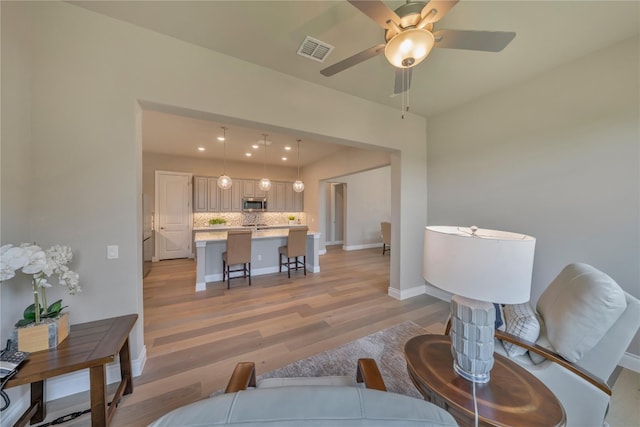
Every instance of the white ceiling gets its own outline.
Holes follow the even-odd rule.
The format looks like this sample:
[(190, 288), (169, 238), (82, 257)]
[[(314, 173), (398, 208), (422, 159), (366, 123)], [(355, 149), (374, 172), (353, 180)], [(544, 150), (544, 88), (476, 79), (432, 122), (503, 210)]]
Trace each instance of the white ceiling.
[[(142, 127), (143, 151), (201, 158), (223, 158), (226, 149), (226, 158), (231, 161), (236, 161), (292, 167), (297, 167), (298, 155), (297, 139), (301, 139), (300, 148), (300, 165), (303, 166), (335, 153), (346, 147), (321, 141), (305, 139), (300, 136), (254, 129), (207, 119), (191, 117), (146, 109), (142, 113)], [(226, 129), (226, 144), (216, 139), (224, 134), (223, 125)], [(263, 134), (267, 135), (267, 149), (265, 155)], [(203, 147), (206, 151), (198, 151), (199, 147)], [(252, 157), (247, 157), (245, 153), (251, 153)], [(252, 145), (259, 145), (256, 150)], [(290, 150), (284, 148), (289, 146)]]
[[(321, 76), (320, 70), (369, 47), (384, 42), (383, 31), (377, 24), (346, 1), (76, 1), (72, 3), (88, 9), (311, 82), (400, 109), (401, 97), (389, 97), (393, 90), (394, 68), (380, 55), (331, 77)], [(414, 68), (409, 98), (410, 112), (428, 117), (530, 78), (537, 74), (640, 33), (640, 1), (557, 1), (497, 1), (461, 0), (435, 27), (450, 29), (516, 31), (516, 38), (500, 53), (479, 52), (450, 49), (434, 49), (426, 60)], [(296, 55), (298, 48), (307, 34), (336, 47), (323, 64)], [(404, 1), (384, 1), (392, 10), (402, 5)], [(296, 139), (296, 135), (281, 135), (289, 144)], [(184, 134), (180, 140), (195, 139), (198, 134), (192, 136)], [(253, 134), (245, 138), (253, 140), (257, 136)]]

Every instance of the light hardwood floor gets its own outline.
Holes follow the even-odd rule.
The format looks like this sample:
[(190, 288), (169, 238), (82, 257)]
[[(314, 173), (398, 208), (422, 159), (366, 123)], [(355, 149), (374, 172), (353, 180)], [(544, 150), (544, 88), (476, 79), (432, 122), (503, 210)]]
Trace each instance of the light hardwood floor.
[(225, 386), (235, 364), (240, 361), (254, 361), (260, 374), (407, 320), (437, 332), (442, 331), (449, 310), (448, 304), (425, 295), (401, 302), (388, 296), (390, 255), (382, 256), (380, 248), (346, 252), (337, 247), (328, 247), (328, 252), (321, 257), (321, 272), (304, 276), (301, 270), (288, 279), (286, 273), (254, 276), (251, 288), (244, 279), (232, 279), (230, 291), (223, 282), (208, 283), (206, 292), (194, 293), (195, 265), (193, 260), (173, 260), (154, 263), (151, 272), (144, 281), (144, 318), (145, 342), (148, 359), (142, 375), (135, 379), (134, 393), (123, 400), (114, 418), (113, 426), (144, 426), (169, 410), (200, 399)]

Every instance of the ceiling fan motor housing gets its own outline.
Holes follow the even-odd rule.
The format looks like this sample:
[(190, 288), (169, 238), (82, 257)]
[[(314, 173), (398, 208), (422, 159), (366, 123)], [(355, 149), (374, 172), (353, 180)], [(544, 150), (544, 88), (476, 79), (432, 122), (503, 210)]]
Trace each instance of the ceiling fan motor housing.
[[(398, 24), (403, 30), (414, 27), (422, 20), (422, 12), (427, 3), (425, 2), (409, 2), (395, 9), (395, 12), (401, 20)], [(397, 34), (395, 30), (387, 29), (385, 32), (385, 40), (387, 42)], [(433, 31), (433, 23), (429, 23), (424, 29), (429, 31)]]
[(424, 28), (416, 28), (416, 25), (423, 19), (422, 12), (427, 3), (419, 2), (414, 2), (403, 5), (394, 11), (400, 19), (399, 27), (390, 23), (391, 28), (385, 30), (385, 39), (387, 42), (385, 46), (385, 55), (388, 61), (397, 68), (409, 68), (418, 64), (424, 60), (430, 52), (435, 42), (434, 37), (431, 31), (434, 28), (432, 23), (427, 24)]

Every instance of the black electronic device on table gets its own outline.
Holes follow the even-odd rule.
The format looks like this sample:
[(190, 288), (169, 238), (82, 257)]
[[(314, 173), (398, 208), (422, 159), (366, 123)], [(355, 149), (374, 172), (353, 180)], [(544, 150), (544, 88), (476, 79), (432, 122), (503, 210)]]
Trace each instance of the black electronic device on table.
[(15, 373), (24, 360), (29, 356), (29, 352), (23, 352), (12, 348), (8, 344), (6, 349), (5, 347), (0, 356), (0, 379), (3, 379), (11, 374)]

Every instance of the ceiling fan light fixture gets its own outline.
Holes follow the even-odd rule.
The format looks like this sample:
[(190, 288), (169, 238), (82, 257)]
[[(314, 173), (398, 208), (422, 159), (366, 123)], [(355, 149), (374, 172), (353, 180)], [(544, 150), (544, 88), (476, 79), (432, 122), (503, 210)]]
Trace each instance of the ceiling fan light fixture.
[(418, 64), (424, 60), (430, 52), (433, 47), (435, 42), (433, 34), (429, 31), (425, 29), (410, 28), (401, 32), (388, 41), (385, 47), (385, 55), (388, 61), (394, 66), (398, 68), (409, 68)]

